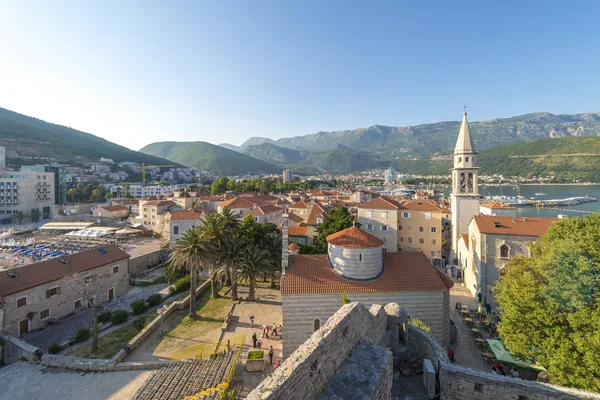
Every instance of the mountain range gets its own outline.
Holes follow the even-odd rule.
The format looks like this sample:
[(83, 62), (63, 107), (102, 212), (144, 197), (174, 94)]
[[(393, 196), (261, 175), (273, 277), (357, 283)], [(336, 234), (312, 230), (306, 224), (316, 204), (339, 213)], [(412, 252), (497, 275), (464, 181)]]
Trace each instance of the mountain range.
[(46, 158), (53, 158), (59, 161), (75, 163), (77, 162), (97, 160), (101, 157), (110, 158), (117, 162), (124, 161), (163, 165), (173, 163), (165, 159), (134, 151), (96, 136), (63, 126), (46, 122), (42, 120), (20, 114), (0, 107), (0, 145), (6, 147), (8, 160), (14, 164), (33, 163), (29, 159), (21, 157)]

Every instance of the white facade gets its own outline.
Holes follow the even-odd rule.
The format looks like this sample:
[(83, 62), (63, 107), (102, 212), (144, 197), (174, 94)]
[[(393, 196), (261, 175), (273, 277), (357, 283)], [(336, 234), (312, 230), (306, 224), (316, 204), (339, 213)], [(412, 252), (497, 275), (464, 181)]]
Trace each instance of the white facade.
[(4, 146), (0, 146), (0, 168), (2, 168), (6, 167), (6, 157), (5, 159), (6, 154), (6, 150)]
[(383, 264), (382, 247), (360, 248), (351, 248), (330, 244), (328, 246), (328, 252), (331, 264), (336, 272), (341, 275), (353, 279), (368, 280), (377, 277), (381, 272), (383, 268)]
[[(180, 186), (164, 185), (130, 185), (129, 191), (133, 197), (139, 198), (140, 197), (146, 197), (160, 195), (169, 195), (178, 190)], [(117, 187), (115, 186), (111, 188), (111, 192), (113, 195), (117, 193)], [(119, 190), (122, 192), (125, 192), (124, 188)]]
[(454, 167), (452, 170), (452, 192), (451, 196), (452, 218), (452, 253), (451, 258), (456, 257), (458, 246), (458, 240), (461, 234), (467, 232), (467, 227), (472, 217), (479, 214), (478, 173), (478, 169), (475, 158), (477, 153), (471, 136), (467, 118), (467, 113), (464, 112), (461, 126), (457, 142), (454, 153)]
[(384, 178), (384, 183), (387, 184), (395, 184), (397, 180), (397, 172), (393, 169), (389, 169), (385, 171)]
[(54, 173), (48, 172), (31, 172), (9, 171), (0, 173), (0, 223), (4, 224), (20, 222), (14, 218), (17, 213), (22, 212), (24, 216), (22, 223), (45, 219), (51, 219), (54, 202)]

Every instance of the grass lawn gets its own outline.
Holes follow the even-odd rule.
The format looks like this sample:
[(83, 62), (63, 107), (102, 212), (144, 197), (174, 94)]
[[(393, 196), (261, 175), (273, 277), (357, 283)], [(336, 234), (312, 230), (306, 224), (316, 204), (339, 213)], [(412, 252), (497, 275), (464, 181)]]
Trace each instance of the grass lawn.
[[(123, 342), (127, 342), (140, 332), (134, 327), (132, 322), (104, 336), (99, 338), (97, 351), (91, 352), (91, 344), (88, 344), (80, 348), (69, 354), (69, 356), (81, 357), (93, 359), (108, 359), (114, 356), (121, 348)], [(155, 318), (155, 315), (151, 314), (144, 317), (145, 319), (145, 324), (147, 324)]]
[[(210, 288), (200, 295), (197, 302), (197, 319), (193, 320), (189, 318), (189, 307), (177, 312), (167, 319), (164, 323), (165, 334), (155, 350), (159, 352), (169, 351), (203, 343), (213, 343), (217, 341), (219, 336), (221, 327), (229, 310), (233, 303), (229, 297), (219, 297), (214, 299), (210, 298), (211, 293)], [(222, 296), (228, 288), (223, 288), (218, 292)]]

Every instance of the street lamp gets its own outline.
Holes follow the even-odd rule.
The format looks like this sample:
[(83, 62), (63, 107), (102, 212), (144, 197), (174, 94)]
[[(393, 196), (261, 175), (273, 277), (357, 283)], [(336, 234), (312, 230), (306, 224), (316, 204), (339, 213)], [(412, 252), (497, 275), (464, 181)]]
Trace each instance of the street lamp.
[(160, 317), (161, 323), (161, 336), (164, 332), (163, 325), (164, 318), (164, 315), (168, 308), (168, 305), (162, 305), (164, 306), (160, 307), (156, 310)]

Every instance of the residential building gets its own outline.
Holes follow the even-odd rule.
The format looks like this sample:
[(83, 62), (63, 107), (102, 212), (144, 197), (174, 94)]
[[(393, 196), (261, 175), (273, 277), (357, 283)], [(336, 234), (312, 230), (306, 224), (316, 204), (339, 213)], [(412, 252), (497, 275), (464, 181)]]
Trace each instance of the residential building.
[(219, 203), (217, 211), (220, 212), (227, 206), (233, 213), (241, 216), (245, 216), (247, 214), (255, 207), (255, 203), (243, 197), (235, 197), (235, 198)]
[(451, 257), (454, 258), (458, 248), (458, 241), (462, 234), (466, 233), (468, 225), (472, 217), (479, 214), (478, 173), (479, 168), (476, 165), (476, 151), (470, 131), (466, 111), (463, 114), (463, 118), (454, 152), (454, 168), (452, 168), (452, 188), (451, 197), (452, 231), (452, 253)]
[(5, 168), (6, 166), (6, 150), (4, 146), (0, 146), (0, 168)]
[[(450, 343), (450, 304), (449, 289), (453, 286), (453, 282), (435, 269), (421, 252), (383, 252), (383, 240), (353, 226), (328, 237), (328, 255), (289, 255), (289, 267), (284, 268), (281, 287), (283, 324), (286, 338), (283, 345), (283, 356), (287, 357), (326, 322), (342, 305), (342, 292), (352, 301), (358, 301), (368, 308), (372, 304), (400, 303), (410, 316), (421, 320), (430, 327), (433, 335), (446, 346)], [(284, 231), (284, 254), (288, 254), (287, 232)], [(284, 259), (283, 266), (288, 264)]]
[[(129, 192), (133, 197), (138, 198), (143, 198), (151, 196), (169, 195), (178, 190), (180, 188), (177, 186), (163, 185), (129, 185)], [(118, 186), (111, 187), (111, 193), (114, 195), (124, 190)]]
[(293, 170), (289, 169), (285, 169), (284, 171), (283, 169), (283, 183), (293, 182)]
[(161, 218), (167, 211), (171, 211), (175, 209), (176, 205), (175, 203), (169, 200), (152, 200), (150, 201), (140, 201), (138, 209), (140, 210), (138, 218), (141, 221), (137, 221), (150, 229), (155, 230), (160, 229), (159, 225), (163, 222)]
[(36, 165), (34, 166), (22, 166), (20, 171), (29, 172), (48, 172), (54, 174), (54, 205), (65, 205), (67, 202), (67, 191), (66, 168), (57, 166)]
[(34, 330), (41, 329), (51, 322), (88, 306), (86, 302), (78, 292), (78, 285), (74, 282), (73, 275), (80, 274), (85, 282), (89, 291), (93, 294), (95, 303), (100, 304), (114, 299), (126, 293), (128, 289), (129, 281), (128, 261), (130, 256), (115, 245), (112, 245), (20, 267), (0, 272), (0, 329), (14, 336), (19, 336)]
[(410, 200), (412, 201), (403, 202), (399, 210), (398, 223), (398, 247), (399, 251), (421, 251), (434, 262), (437, 259), (442, 259), (442, 234), (443, 230), (442, 217), (442, 208), (438, 206), (436, 202), (432, 200)]
[(263, 224), (271, 221), (277, 217), (283, 214), (284, 210), (281, 208), (271, 204), (267, 204), (269, 205), (260, 206), (253, 209), (248, 213), (254, 217), (256, 222)]
[(384, 174), (384, 184), (388, 185), (389, 184), (395, 184), (397, 180), (397, 172), (393, 169), (389, 168), (391, 169), (387, 169)]
[(480, 215), (472, 217), (466, 232), (462, 234), (459, 242), (457, 256), (462, 270), (463, 280), (466, 287), (475, 298), (481, 293), (481, 300), (485, 304), (489, 303), (493, 309), (497, 309), (493, 289), (495, 282), (500, 279), (502, 270), (511, 258), (517, 255), (529, 256), (528, 244), (539, 239), (557, 219)]
[(114, 219), (123, 219), (129, 217), (130, 211), (128, 207), (119, 205), (109, 206), (102, 206), (97, 208), (93, 211), (93, 215), (99, 217)]
[(202, 213), (191, 210), (175, 210), (167, 213), (164, 220), (168, 221), (169, 229), (169, 238), (170, 248), (173, 248), (189, 230), (202, 224)]
[(0, 224), (7, 224), (16, 222), (15, 217), (21, 211), (25, 217), (22, 221), (37, 221), (40, 219), (51, 219), (54, 202), (54, 174), (46, 172), (5, 171), (7, 172), (0, 172)]
[(383, 247), (386, 252), (395, 252), (399, 250), (398, 233), (398, 221), (399, 215), (398, 211), (401, 206), (398, 201), (386, 196), (378, 197), (358, 206), (358, 221), (361, 225), (362, 229), (383, 241)]
[(517, 217), (517, 208), (497, 201), (497, 202), (484, 203), (480, 204), (480, 213), (484, 215), (504, 216)]

